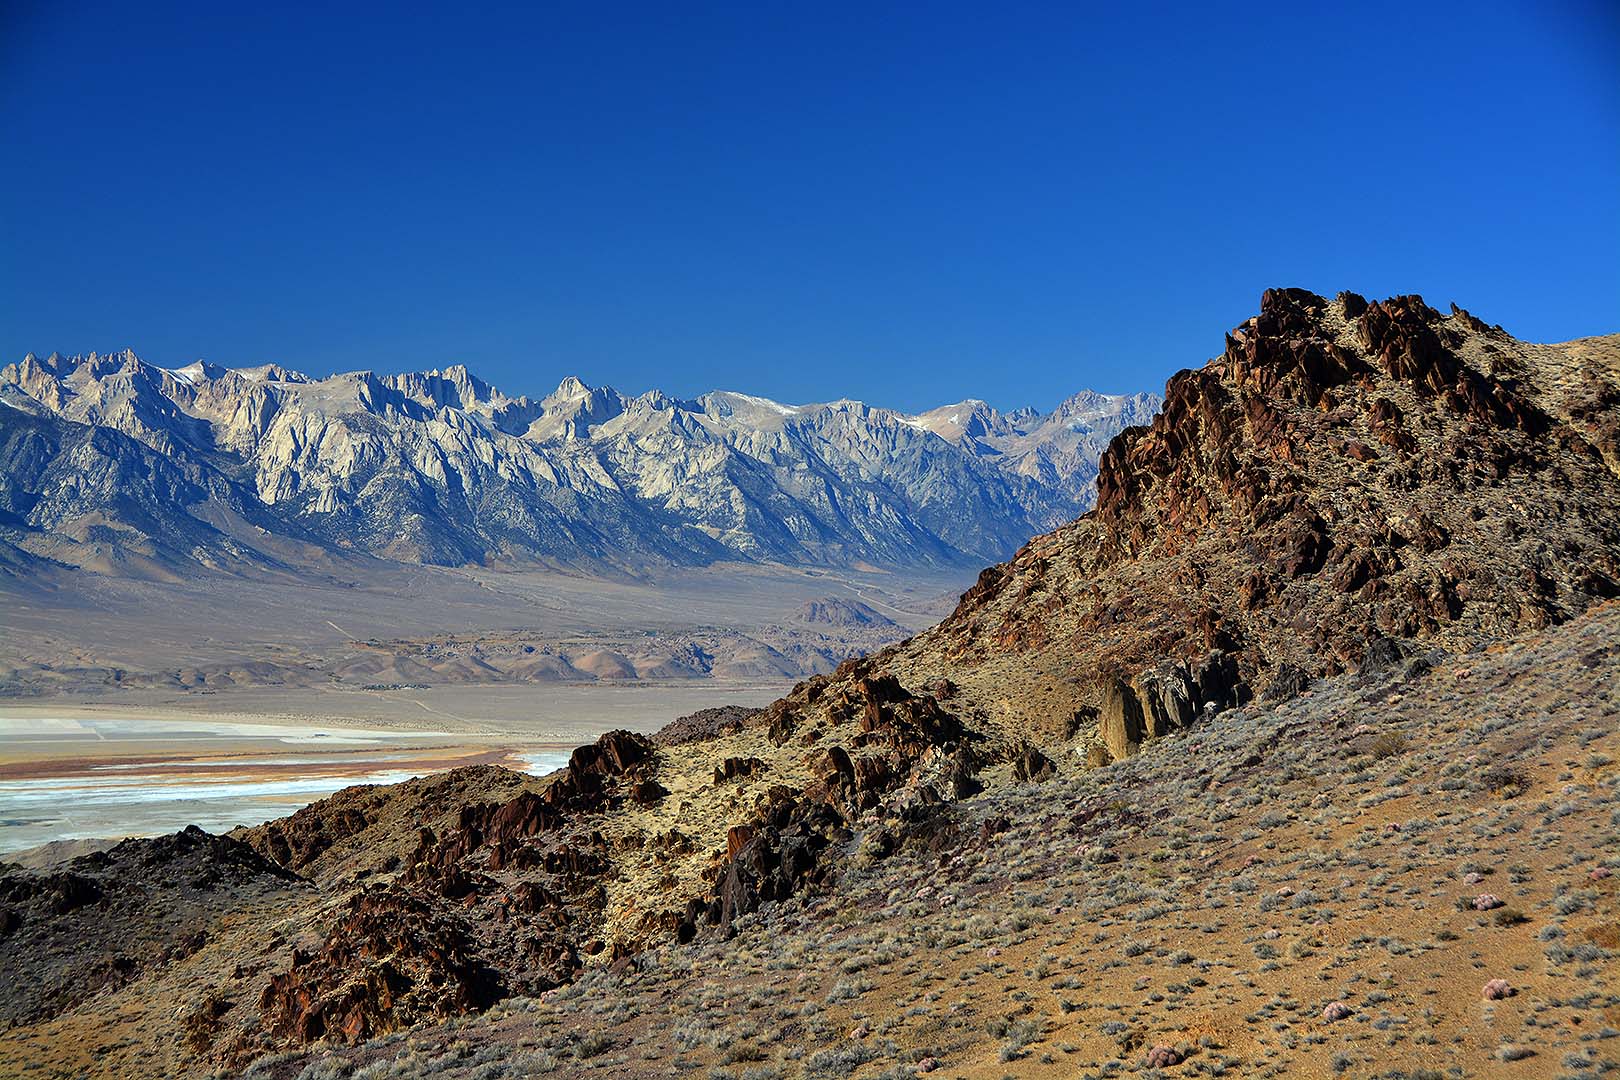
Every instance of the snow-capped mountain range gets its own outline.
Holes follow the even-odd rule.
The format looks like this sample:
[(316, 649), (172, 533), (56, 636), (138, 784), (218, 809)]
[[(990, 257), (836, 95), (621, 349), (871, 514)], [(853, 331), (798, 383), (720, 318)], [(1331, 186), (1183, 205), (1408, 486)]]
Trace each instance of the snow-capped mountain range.
[(459, 367), (394, 375), (354, 372), (317, 380), (275, 365), (230, 370), (204, 362), (167, 370), (127, 352), (76, 357), (30, 355), (0, 370), (0, 565), (40, 558), (110, 572), (174, 572), (191, 562), (218, 567), (296, 563), (321, 551), (348, 550), (392, 560), (452, 565), (511, 561), (617, 569), (736, 560), (829, 566), (972, 565), (1003, 559), (1026, 539), (1080, 514), (1091, 502), (1098, 457), (1113, 434), (1149, 420), (1160, 404), (1156, 395), (1111, 396), (1082, 391), (1047, 415), (1026, 408), (1005, 414), (971, 399), (914, 416), (849, 400), (793, 406), (725, 390), (682, 401), (655, 390), (633, 397), (570, 377), (545, 398), (510, 397)]

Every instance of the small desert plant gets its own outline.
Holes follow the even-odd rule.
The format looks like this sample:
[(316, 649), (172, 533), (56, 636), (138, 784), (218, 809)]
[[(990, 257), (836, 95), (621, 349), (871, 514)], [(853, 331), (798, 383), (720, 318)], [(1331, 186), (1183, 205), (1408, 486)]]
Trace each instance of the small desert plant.
[(1499, 798), (1506, 800), (1519, 797), (1530, 789), (1530, 781), (1522, 771), (1508, 767), (1497, 767), (1488, 770), (1481, 775), (1481, 781), (1488, 791)]
[(1385, 732), (1377, 737), (1369, 747), (1369, 753), (1376, 760), (1384, 760), (1395, 756), (1404, 752), (1407, 747), (1407, 740), (1405, 736), (1397, 732)]

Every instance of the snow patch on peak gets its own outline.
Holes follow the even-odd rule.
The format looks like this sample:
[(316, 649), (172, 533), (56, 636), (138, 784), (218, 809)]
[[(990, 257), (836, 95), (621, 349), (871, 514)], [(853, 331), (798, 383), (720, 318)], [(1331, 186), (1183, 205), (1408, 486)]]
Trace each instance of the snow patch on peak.
[(803, 411), (803, 407), (786, 405), (766, 398), (734, 391), (719, 391), (718, 394), (773, 412), (784, 417), (798, 415)]
[(557, 389), (550, 397), (552, 401), (575, 401), (583, 399), (591, 394), (592, 388), (575, 376), (568, 376), (562, 380)]
[(250, 367), (232, 368), (231, 372), (248, 381), (256, 383), (274, 382), (306, 384), (312, 382), (309, 376), (299, 372), (284, 368), (274, 362)]
[(177, 380), (188, 385), (195, 385), (200, 382), (207, 381), (210, 376), (209, 367), (203, 360), (199, 359), (184, 367), (169, 369), (162, 369)]

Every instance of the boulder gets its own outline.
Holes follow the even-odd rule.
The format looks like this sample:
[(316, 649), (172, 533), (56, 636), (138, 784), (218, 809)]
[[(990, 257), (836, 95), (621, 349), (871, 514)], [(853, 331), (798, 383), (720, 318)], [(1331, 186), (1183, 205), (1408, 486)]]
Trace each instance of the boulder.
[(1200, 708), (1222, 710), (1243, 704), (1248, 696), (1248, 690), (1242, 680), (1235, 657), (1224, 649), (1213, 649), (1194, 667), (1192, 676)]
[(1050, 779), (1057, 773), (1053, 762), (1034, 746), (1027, 746), (1013, 760), (1013, 771), (1015, 779), (1021, 782), (1038, 782)]
[(736, 779), (748, 777), (764, 770), (766, 764), (758, 758), (728, 757), (714, 769), (713, 781), (716, 786)]
[(643, 806), (649, 806), (661, 800), (669, 794), (669, 790), (655, 780), (650, 779), (630, 785), (629, 796), (633, 803)]
[(1155, 1069), (1172, 1067), (1182, 1063), (1183, 1058), (1179, 1051), (1169, 1045), (1158, 1045), (1151, 1048), (1146, 1055), (1145, 1061), (1146, 1067)]
[(1197, 691), (1191, 674), (1185, 665), (1166, 660), (1153, 669), (1139, 674), (1133, 681), (1133, 687), (1142, 710), (1144, 735), (1148, 737), (1160, 737), (1191, 726), (1196, 714)]
[(1133, 687), (1122, 680), (1117, 679), (1106, 686), (1099, 718), (1099, 735), (1113, 760), (1121, 760), (1137, 753), (1144, 736), (1145, 725), (1142, 705)]
[(1307, 689), (1313, 680), (1313, 675), (1294, 664), (1286, 662), (1277, 666), (1262, 696), (1262, 701), (1267, 704), (1280, 704), (1294, 699)]

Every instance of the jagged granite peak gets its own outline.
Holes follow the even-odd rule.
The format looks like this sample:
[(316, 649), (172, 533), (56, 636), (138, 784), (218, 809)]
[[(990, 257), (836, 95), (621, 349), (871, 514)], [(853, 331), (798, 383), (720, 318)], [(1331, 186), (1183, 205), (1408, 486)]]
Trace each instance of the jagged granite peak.
[[(737, 391), (717, 391), (689, 401), (654, 390), (634, 397), (569, 376), (541, 400), (506, 395), (461, 365), (389, 376), (362, 370), (315, 379), (275, 364), (233, 370), (204, 361), (166, 370), (125, 351), (108, 355), (28, 357), (0, 370), (0, 398), (19, 412), (115, 431), (172, 461), (205, 490), (231, 491), (231, 515), (259, 514), (254, 527), (235, 538), (273, 562), (273, 539), (395, 559), (455, 565), (506, 560), (620, 570), (738, 559), (817, 565), (970, 565), (1006, 555), (1029, 536), (1073, 517), (1090, 504), (1096, 459), (1106, 439), (1137, 416), (1130, 408), (1099, 412), (1097, 422), (1063, 423), (1024, 409), (1015, 423), (978, 401), (971, 431), (932, 431), (930, 420), (852, 401), (790, 406)], [(118, 521), (111, 490), (98, 510), (116, 527), (101, 537), (175, 569), (206, 549), (210, 565), (228, 565), (230, 550), (212, 539), (179, 548)], [(74, 565), (95, 563), (69, 534), (41, 535), (36, 522), (6, 522), (8, 544)]]

